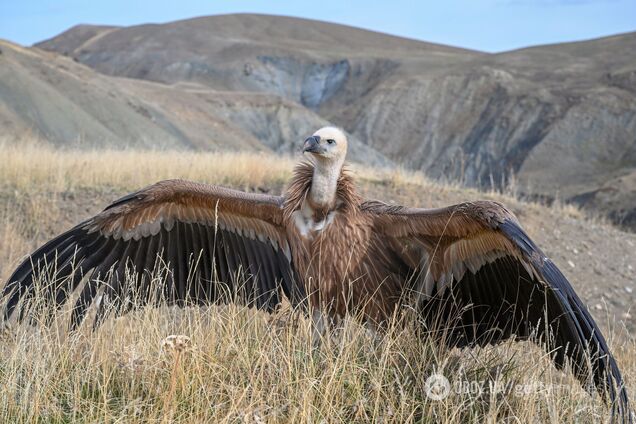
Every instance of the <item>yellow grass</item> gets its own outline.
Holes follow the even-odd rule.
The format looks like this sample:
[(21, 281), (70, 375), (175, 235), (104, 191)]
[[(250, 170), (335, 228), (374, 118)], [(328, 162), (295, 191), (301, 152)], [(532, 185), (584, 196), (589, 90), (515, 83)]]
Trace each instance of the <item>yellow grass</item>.
[[(279, 156), (265, 153), (229, 152), (155, 151), (116, 150), (72, 151), (55, 149), (47, 145), (36, 143), (19, 145), (0, 142), (3, 160), (0, 164), (0, 180), (3, 186), (26, 192), (59, 192), (84, 188), (111, 187), (119, 189), (136, 189), (163, 179), (180, 178), (249, 189), (260, 188), (281, 188), (291, 176), (293, 168), (301, 157)], [(394, 184), (413, 184), (423, 187), (433, 187), (438, 191), (452, 186), (434, 184), (421, 173), (400, 168), (377, 169), (349, 163), (348, 168), (358, 177), (371, 183)]]
[(0, 180), (18, 190), (41, 190), (62, 191), (88, 187), (110, 186), (117, 188), (139, 188), (163, 179), (180, 178), (240, 186), (256, 186), (263, 183), (281, 184), (287, 180), (294, 162), (289, 158), (278, 158), (274, 160), (265, 154), (151, 151), (140, 152), (130, 151), (62, 151), (40, 146), (3, 148), (3, 162), (0, 166)]
[[(95, 333), (86, 328), (69, 336), (38, 323), (35, 328), (18, 328), (4, 336), (0, 350), (0, 421), (5, 422), (278, 422), (501, 422), (597, 422), (607, 420), (608, 412), (599, 400), (588, 395), (571, 376), (555, 371), (543, 352), (532, 345), (508, 343), (496, 348), (448, 351), (418, 336), (413, 325), (394, 325), (385, 335), (376, 335), (350, 319), (341, 330), (317, 348), (312, 348), (310, 322), (301, 315), (269, 317), (243, 307), (227, 306), (202, 309), (145, 309), (115, 321), (110, 320)], [(448, 377), (451, 387), (449, 396), (440, 400), (430, 399), (426, 381), (434, 372)], [(191, 340), (180, 352), (163, 342), (169, 335), (185, 335)], [(635, 370), (633, 356), (623, 351), (618, 357), (628, 372)]]
[[(316, 349), (312, 347), (310, 321), (301, 313), (283, 311), (271, 316), (239, 306), (200, 308), (145, 308), (118, 319), (110, 319), (94, 333), (89, 325), (70, 335), (59, 325), (24, 325), (4, 331), (0, 340), (0, 422), (158, 422), (250, 422), (398, 422), (601, 422), (609, 420), (609, 412), (597, 396), (587, 395), (569, 373), (557, 372), (542, 350), (527, 343), (506, 343), (500, 346), (468, 350), (448, 350), (417, 334), (417, 321), (393, 324), (384, 334), (375, 334), (351, 318)], [(95, 196), (96, 209), (123, 193), (162, 179), (178, 177), (249, 189), (280, 191), (297, 159), (245, 154), (169, 152), (61, 152), (39, 146), (5, 148), (0, 167), (0, 276), (5, 278), (22, 255), (71, 224), (83, 212), (63, 208), (62, 196)], [(415, 188), (430, 195), (459, 191), (469, 197), (483, 195), (454, 186), (435, 184), (418, 173), (355, 167), (356, 174), (367, 184), (378, 187), (389, 185), (408, 190)], [(636, 358), (633, 341), (612, 339), (612, 345), (628, 383), (636, 377)], [(441, 401), (428, 397), (426, 381), (435, 372), (450, 379), (451, 393)], [(170, 335), (185, 335), (191, 340), (178, 350), (163, 341)], [(490, 196), (514, 202), (511, 198), (490, 192)], [(562, 213), (579, 214), (577, 210), (564, 209)]]
[[(228, 152), (155, 151), (115, 150), (79, 151), (54, 149), (49, 145), (37, 143), (16, 144), (0, 142), (0, 149), (3, 154), (3, 160), (0, 164), (0, 187), (8, 188), (27, 193), (41, 192), (54, 193), (85, 188), (98, 188), (109, 187), (121, 190), (135, 190), (163, 179), (178, 178), (231, 186), (248, 190), (269, 189), (279, 192), (291, 176), (294, 165), (300, 160), (300, 156), (277, 156), (265, 153)], [(430, 180), (421, 172), (409, 170), (399, 167), (377, 169), (353, 163), (346, 166), (359, 180), (372, 184), (400, 186), (416, 186), (420, 192), (432, 191), (436, 192), (461, 191), (464, 196), (483, 196), (483, 192), (463, 187), (456, 183), (437, 183)], [(502, 192), (490, 191), (488, 195), (503, 201), (515, 200), (516, 188), (510, 187)], [(572, 205), (559, 205), (581, 218), (583, 214)]]

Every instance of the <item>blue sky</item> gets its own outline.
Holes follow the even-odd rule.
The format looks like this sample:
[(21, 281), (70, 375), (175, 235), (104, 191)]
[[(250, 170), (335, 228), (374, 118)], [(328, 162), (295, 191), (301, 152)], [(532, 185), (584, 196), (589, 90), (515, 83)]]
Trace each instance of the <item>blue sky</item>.
[(348, 1), (344, 0), (268, 0), (171, 0), (112, 0), (108, 1), (72, 0), (0, 0), (0, 38), (28, 45), (53, 36), (78, 23), (129, 25), (152, 22), (164, 22), (204, 15), (245, 12), (289, 15), (336, 22), (428, 41), (493, 52), (533, 45), (586, 39), (636, 30), (636, 0), (383, 0)]

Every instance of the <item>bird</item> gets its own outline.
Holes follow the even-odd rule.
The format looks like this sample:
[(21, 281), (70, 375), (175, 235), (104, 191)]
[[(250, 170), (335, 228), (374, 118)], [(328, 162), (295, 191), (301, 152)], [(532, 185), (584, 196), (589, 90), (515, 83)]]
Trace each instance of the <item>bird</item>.
[[(75, 329), (85, 318), (90, 306), (97, 303), (96, 321), (111, 309), (123, 314), (133, 308), (161, 300), (178, 305), (238, 301), (267, 312), (275, 311), (284, 301), (310, 313), (316, 324), (357, 312), (365, 322), (381, 327), (397, 309), (413, 304), (425, 333), (452, 347), (484, 346), (510, 339), (540, 341), (560, 370), (568, 364), (583, 386), (591, 384), (612, 406), (612, 416), (620, 416), (624, 422), (632, 420), (627, 392), (618, 366), (601, 331), (566, 277), (525, 232), (515, 215), (499, 202), (482, 200), (433, 209), (406, 207), (361, 198), (345, 160), (349, 143), (344, 130), (324, 126), (303, 141), (303, 159), (296, 166), (286, 192), (280, 196), (242, 191), (184, 180), (163, 180), (115, 201), (99, 213), (44, 244), (25, 259), (10, 276), (2, 292), (4, 320), (21, 319), (43, 275), (50, 276), (43, 295), (53, 310), (62, 306), (77, 292), (71, 308), (71, 324)], [(163, 273), (158, 285), (151, 275), (161, 269)]]

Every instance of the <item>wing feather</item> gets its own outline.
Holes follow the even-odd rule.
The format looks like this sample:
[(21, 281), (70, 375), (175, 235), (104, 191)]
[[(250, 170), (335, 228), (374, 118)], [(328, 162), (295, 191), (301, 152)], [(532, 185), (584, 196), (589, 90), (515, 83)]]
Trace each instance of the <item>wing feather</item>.
[[(599, 392), (608, 398), (624, 420), (632, 421), (629, 404), (621, 373), (600, 330), (569, 282), (556, 266), (527, 235), (511, 212), (498, 203), (483, 201), (462, 204), (440, 209), (420, 209), (386, 205), (379, 202), (366, 202), (361, 207), (362, 211), (372, 215), (375, 231), (385, 237), (386, 245), (413, 267), (415, 254), (420, 256), (423, 272), (411, 271), (415, 277), (411, 283), (428, 329), (444, 338), (452, 346), (480, 345), (499, 342), (514, 336), (520, 339), (538, 339), (551, 354), (556, 365), (562, 369), (568, 360), (575, 374), (586, 388), (591, 379)], [(415, 249), (418, 240), (424, 241)]]
[[(242, 285), (245, 303), (270, 311), (283, 300), (278, 293), (285, 293), (295, 305), (304, 289), (296, 281), (282, 218), (282, 199), (278, 197), (246, 193), (214, 186), (172, 180), (161, 182), (126, 196), (107, 207), (104, 211), (48, 242), (23, 261), (12, 274), (4, 288), (3, 295), (7, 302), (4, 312), (5, 320), (10, 320), (18, 308), (22, 317), (40, 282), (52, 283), (44, 292), (52, 306), (58, 307), (68, 301), (72, 292), (77, 291), (78, 296), (72, 308), (72, 326), (81, 323), (90, 307), (99, 299), (96, 322), (102, 319), (101, 314), (112, 308), (124, 312), (132, 306), (141, 306), (162, 297), (170, 303), (183, 304), (187, 302), (227, 301), (227, 287), (235, 291)], [(164, 275), (163, 279), (155, 278), (157, 273)]]

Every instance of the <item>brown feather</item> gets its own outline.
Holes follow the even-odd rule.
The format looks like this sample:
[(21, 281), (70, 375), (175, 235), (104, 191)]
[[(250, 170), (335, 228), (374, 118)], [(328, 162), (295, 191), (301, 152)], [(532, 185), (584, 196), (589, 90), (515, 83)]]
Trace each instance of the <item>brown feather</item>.
[(391, 265), (383, 252), (382, 243), (372, 235), (372, 220), (370, 215), (360, 213), (362, 200), (357, 193), (353, 179), (344, 168), (338, 180), (334, 205), (329, 210), (320, 210), (313, 216), (316, 221), (323, 221), (331, 211), (335, 213), (333, 221), (322, 230), (307, 238), (300, 234), (293, 222), (292, 214), (300, 209), (304, 201), (308, 201), (314, 169), (312, 163), (302, 162), (295, 168), (292, 180), (285, 196), (284, 216), (297, 275), (306, 287), (310, 302), (315, 307), (327, 308), (333, 315), (343, 316), (349, 312), (362, 311), (367, 318), (376, 322), (384, 321), (393, 312), (400, 295), (400, 289), (403, 282), (389, 271)]
[(229, 230), (239, 233), (252, 234), (271, 240), (280, 246), (286, 247), (285, 230), (281, 227), (282, 219), (282, 198), (278, 197), (252, 194), (220, 187), (180, 180), (168, 180), (160, 182), (140, 191), (138, 200), (123, 203), (107, 209), (89, 222), (89, 231), (97, 231), (106, 236), (129, 238), (138, 238), (145, 235), (151, 225), (159, 221), (161, 225), (169, 229), (173, 221), (214, 225), (218, 224)]

